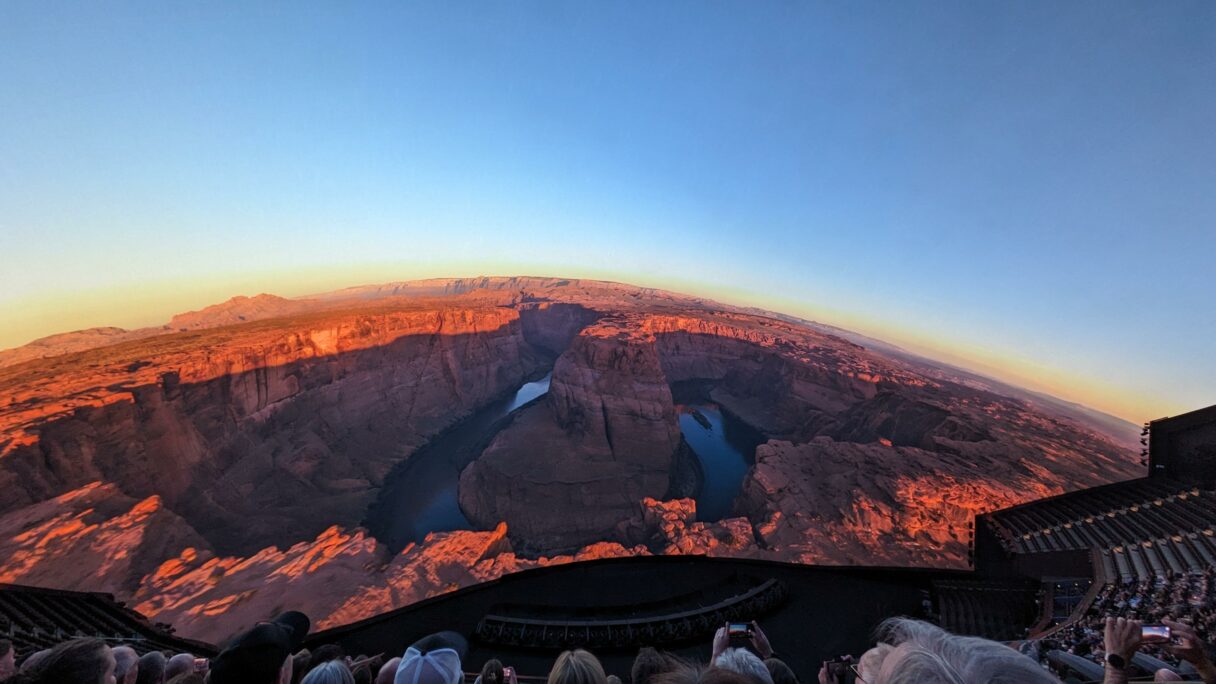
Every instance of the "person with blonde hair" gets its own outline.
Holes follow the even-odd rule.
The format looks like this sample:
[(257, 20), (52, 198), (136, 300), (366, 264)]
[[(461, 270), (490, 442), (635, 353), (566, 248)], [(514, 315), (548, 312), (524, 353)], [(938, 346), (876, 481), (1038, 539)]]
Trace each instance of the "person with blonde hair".
[(606, 684), (606, 674), (599, 660), (591, 653), (582, 649), (578, 649), (571, 651), (564, 651), (558, 657), (548, 676), (547, 684)]

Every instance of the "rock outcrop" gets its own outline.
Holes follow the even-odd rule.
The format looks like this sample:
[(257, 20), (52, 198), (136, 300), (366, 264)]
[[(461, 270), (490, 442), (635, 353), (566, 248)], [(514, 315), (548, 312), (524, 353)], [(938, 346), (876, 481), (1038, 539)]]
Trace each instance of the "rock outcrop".
[(76, 587), (127, 595), (134, 591), (149, 570), (186, 547), (207, 548), (206, 542), (182, 518), (166, 508), (159, 496), (152, 495), (139, 502), (122, 494), (115, 485), (95, 482), (49, 500), (0, 516), (0, 582), (55, 587)]
[(575, 554), (527, 559), (515, 556), (502, 523), (489, 532), (463, 531), (429, 534), (423, 542), (411, 545), (390, 560), (384, 548), (362, 530), (347, 531), (333, 526), (308, 542), (302, 542), (282, 551), (270, 547), (248, 557), (223, 557), (188, 547), (146, 576), (133, 596), (136, 610), (159, 621), (172, 623), (180, 634), (217, 643), (257, 621), (268, 619), (289, 605), (314, 617), (318, 628), (328, 628), (370, 617), (423, 599), (520, 570), (561, 563), (649, 553), (645, 547), (627, 548), (618, 544), (599, 543), (580, 549)]
[(604, 532), (635, 513), (637, 502), (646, 497), (661, 497), (668, 489), (675, 455), (681, 440), (670, 389), (662, 374), (654, 344), (635, 339), (611, 322), (585, 328), (556, 363), (548, 395), (543, 402), (523, 411), (461, 475), (460, 505), (472, 522), (483, 527), (505, 519), (516, 541), (537, 550), (577, 547), (604, 538)]

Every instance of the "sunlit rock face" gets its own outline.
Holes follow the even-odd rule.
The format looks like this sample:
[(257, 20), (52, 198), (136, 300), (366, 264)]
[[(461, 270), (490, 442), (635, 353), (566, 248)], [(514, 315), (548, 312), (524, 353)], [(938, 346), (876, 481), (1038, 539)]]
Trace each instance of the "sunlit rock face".
[(647, 497), (662, 497), (667, 490), (680, 435), (669, 386), (662, 375), (654, 346), (610, 324), (587, 328), (557, 361), (546, 401), (528, 409), (498, 436), (480, 458), (463, 472), (460, 485), (460, 504), (472, 521), (483, 526), (506, 520), (514, 538), (535, 549), (562, 549), (601, 540), (613, 526), (636, 511), (637, 502)]
[[(111, 339), (121, 343), (58, 355), (46, 344), (28, 354), (51, 355), (0, 369), (0, 581), (112, 592), (155, 619), (173, 622), (185, 636), (218, 640), (289, 605), (305, 609), (323, 626), (337, 625), (510, 572), (540, 565), (633, 554), (711, 554), (830, 564), (962, 566), (973, 515), (1007, 505), (1141, 474), (1132, 451), (1077, 412), (1033, 400), (1020, 391), (873, 346), (822, 326), (629, 285), (538, 278), (438, 280), (355, 288), (299, 301), (254, 296), (177, 319), (186, 332), (161, 328), (68, 337), (71, 346)], [(387, 473), (454, 423), (551, 369), (549, 395), (524, 409), (486, 443), (460, 477), (459, 502), (477, 529), (432, 534), (394, 555), (359, 526)], [(701, 382), (713, 403), (771, 438), (759, 447), (730, 516), (713, 524), (698, 520), (694, 500), (669, 494), (681, 441), (670, 385), (686, 381)]]
[(161, 497), (153, 495), (139, 501), (125, 495), (114, 485), (94, 482), (67, 493), (0, 516), (0, 582), (55, 587), (77, 587), (128, 595), (138, 586), (147, 570), (186, 547), (207, 548), (207, 542), (177, 515), (164, 507)]

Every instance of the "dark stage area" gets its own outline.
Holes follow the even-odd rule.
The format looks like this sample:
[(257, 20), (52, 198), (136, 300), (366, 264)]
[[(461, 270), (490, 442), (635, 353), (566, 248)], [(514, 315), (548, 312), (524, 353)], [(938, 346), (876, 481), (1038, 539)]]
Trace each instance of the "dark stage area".
[[(786, 661), (803, 681), (813, 681), (822, 661), (847, 653), (861, 653), (871, 644), (874, 627), (888, 616), (920, 616), (934, 580), (971, 577), (969, 572), (909, 569), (811, 567), (770, 562), (690, 556), (659, 556), (599, 560), (530, 570), (434, 598), (360, 622), (314, 634), (308, 644), (339, 643), (350, 652), (400, 654), (409, 643), (432, 632), (451, 629), (470, 637), (470, 652), (463, 668), (475, 672), (488, 658), (498, 658), (524, 675), (545, 676), (558, 649), (522, 647), (491, 643), (477, 637), (478, 626), (486, 616), (509, 615), (548, 620), (623, 622), (662, 614), (695, 616), (701, 607), (713, 607), (762, 583), (779, 584), (783, 588), (779, 602), (749, 604), (763, 614), (740, 615), (733, 619), (756, 619), (767, 633), (778, 657)], [(704, 663), (708, 659), (714, 626), (708, 626), (660, 647)], [(608, 672), (627, 678), (638, 646), (594, 647)], [(686, 622), (696, 624), (696, 616)]]

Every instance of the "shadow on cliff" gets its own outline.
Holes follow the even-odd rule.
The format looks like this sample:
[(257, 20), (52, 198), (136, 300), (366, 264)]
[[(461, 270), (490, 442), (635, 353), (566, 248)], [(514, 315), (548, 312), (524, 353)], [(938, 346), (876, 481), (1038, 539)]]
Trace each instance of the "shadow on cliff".
[(520, 316), (491, 330), (406, 334), (384, 344), (345, 352), (315, 355), (191, 383), (181, 382), (176, 371), (163, 372), (155, 383), (114, 387), (108, 404), (83, 407), (36, 426), (37, 438), (11, 448), (0, 465), (0, 484), (6, 493), (0, 512), (11, 511), (97, 480), (114, 483), (125, 495), (140, 498), (157, 494), (221, 554), (247, 555), (265, 547), (311, 539), (332, 524), (357, 524), (392, 467), (451, 425), (542, 374), (584, 326), (597, 318), (596, 312), (577, 305), (518, 306)]

